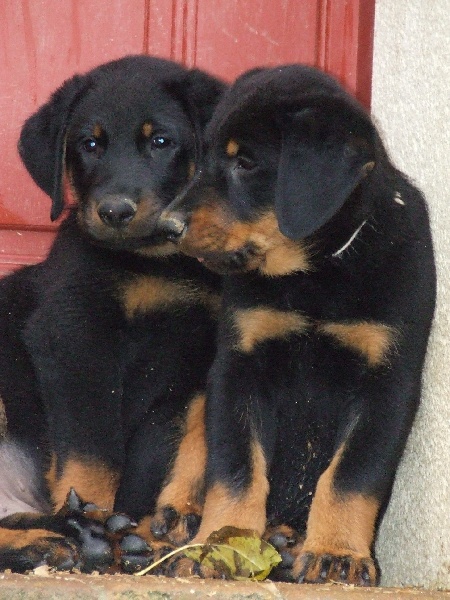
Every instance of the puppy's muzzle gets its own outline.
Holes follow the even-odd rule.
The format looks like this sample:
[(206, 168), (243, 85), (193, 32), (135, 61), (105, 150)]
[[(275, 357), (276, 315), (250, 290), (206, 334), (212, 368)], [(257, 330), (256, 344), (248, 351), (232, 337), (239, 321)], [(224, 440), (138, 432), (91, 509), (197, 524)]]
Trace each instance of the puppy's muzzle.
[(137, 205), (132, 200), (125, 198), (117, 198), (113, 197), (104, 200), (99, 203), (97, 210), (99, 216), (105, 225), (117, 229), (126, 228), (134, 218), (137, 211)]
[(164, 237), (168, 240), (176, 243), (180, 241), (185, 233), (187, 228), (187, 224), (182, 218), (182, 217), (172, 213), (169, 215), (163, 213), (159, 219), (157, 228), (160, 235)]

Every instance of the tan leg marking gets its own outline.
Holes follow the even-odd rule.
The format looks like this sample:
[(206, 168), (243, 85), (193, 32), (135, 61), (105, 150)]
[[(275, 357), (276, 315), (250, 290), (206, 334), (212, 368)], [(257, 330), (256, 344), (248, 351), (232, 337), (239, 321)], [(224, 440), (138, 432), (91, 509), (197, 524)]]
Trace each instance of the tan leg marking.
[(334, 488), (335, 471), (342, 455), (343, 450), (339, 449), (329, 466), (320, 477), (318, 482), (308, 518), (306, 538), (302, 552), (311, 552), (317, 554), (330, 554), (338, 556), (345, 556), (350, 554), (357, 558), (369, 557), (375, 529), (375, 523), (379, 508), (379, 500), (356, 493), (344, 494), (339, 495)]
[(236, 348), (250, 354), (253, 351), (256, 345), (269, 339), (280, 339), (288, 337), (292, 333), (302, 333), (308, 329), (309, 325), (308, 319), (301, 314), (295, 312), (281, 311), (266, 307), (260, 307), (258, 308), (237, 310), (234, 314), (235, 327), (239, 336), (239, 340)]
[(365, 357), (370, 367), (374, 367), (384, 363), (388, 353), (395, 344), (396, 330), (389, 326), (381, 323), (360, 321), (362, 322), (344, 323), (326, 322), (318, 325), (318, 331), (334, 338), (341, 344), (357, 352)]
[(65, 539), (62, 535), (46, 530), (37, 529), (29, 530), (13, 530), (0, 528), (0, 547), (7, 547), (15, 549), (19, 549), (36, 543), (42, 540), (42, 538), (52, 538)]
[(252, 449), (253, 465), (252, 480), (250, 486), (237, 497), (223, 484), (217, 483), (207, 492), (200, 529), (192, 543), (204, 543), (206, 539), (212, 532), (220, 529), (225, 526), (232, 526), (242, 529), (252, 529), (262, 536), (266, 525), (266, 501), (269, 489), (266, 471), (266, 461), (260, 443), (254, 442)]
[(72, 487), (84, 501), (92, 502), (102, 509), (112, 510), (115, 496), (119, 482), (119, 475), (107, 466), (91, 458), (81, 457), (73, 457), (68, 459), (64, 465), (62, 475), (57, 478), (56, 471), (56, 462), (53, 457), (51, 466), (47, 475), (47, 479), (56, 512), (64, 505), (68, 493)]
[(192, 402), (188, 410), (184, 431), (174, 464), (169, 475), (168, 482), (163, 488), (157, 502), (158, 509), (169, 505), (182, 514), (194, 513), (201, 514), (202, 506), (200, 497), (203, 487), (204, 476), (206, 461), (205, 418), (205, 395), (198, 395)]

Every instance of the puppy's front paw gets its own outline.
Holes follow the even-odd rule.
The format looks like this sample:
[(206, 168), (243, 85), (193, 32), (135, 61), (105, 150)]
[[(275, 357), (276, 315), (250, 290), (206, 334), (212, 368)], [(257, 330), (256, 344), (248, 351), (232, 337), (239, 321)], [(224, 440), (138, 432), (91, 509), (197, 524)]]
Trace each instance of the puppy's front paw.
[(374, 560), (369, 556), (359, 556), (343, 552), (338, 554), (329, 552), (302, 552), (296, 559), (293, 566), (292, 573), (295, 580), (300, 583), (322, 583), (333, 581), (360, 586), (373, 586), (378, 585), (379, 575), (377, 567)]

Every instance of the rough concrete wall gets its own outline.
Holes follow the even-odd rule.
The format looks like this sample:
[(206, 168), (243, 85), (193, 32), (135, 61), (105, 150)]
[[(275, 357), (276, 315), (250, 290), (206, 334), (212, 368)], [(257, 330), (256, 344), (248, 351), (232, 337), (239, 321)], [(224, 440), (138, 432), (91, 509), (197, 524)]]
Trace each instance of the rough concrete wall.
[(414, 179), (424, 192), (429, 204), (433, 230), (438, 274), (438, 301), (425, 374), (422, 404), (397, 477), (391, 502), (381, 527), (377, 547), (378, 554), (383, 573), (382, 585), (422, 585), (426, 587), (450, 589), (450, 193), (450, 37), (450, 0), (377, 0), (376, 8), (372, 112), (383, 133), (392, 157), (398, 166)]

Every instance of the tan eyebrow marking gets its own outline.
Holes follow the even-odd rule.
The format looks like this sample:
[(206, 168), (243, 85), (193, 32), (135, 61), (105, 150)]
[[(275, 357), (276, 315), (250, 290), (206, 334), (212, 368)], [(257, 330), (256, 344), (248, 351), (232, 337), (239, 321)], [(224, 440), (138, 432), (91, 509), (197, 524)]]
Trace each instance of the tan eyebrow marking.
[(93, 137), (95, 138), (99, 138), (102, 136), (103, 130), (103, 129), (100, 124), (95, 124), (93, 128)]
[(238, 153), (239, 149), (239, 145), (234, 139), (230, 139), (227, 144), (226, 148), (226, 152), (227, 156), (231, 157), (235, 157)]
[(143, 124), (142, 129), (142, 135), (147, 138), (150, 137), (153, 131), (153, 127), (151, 123), (149, 122), (147, 122)]

